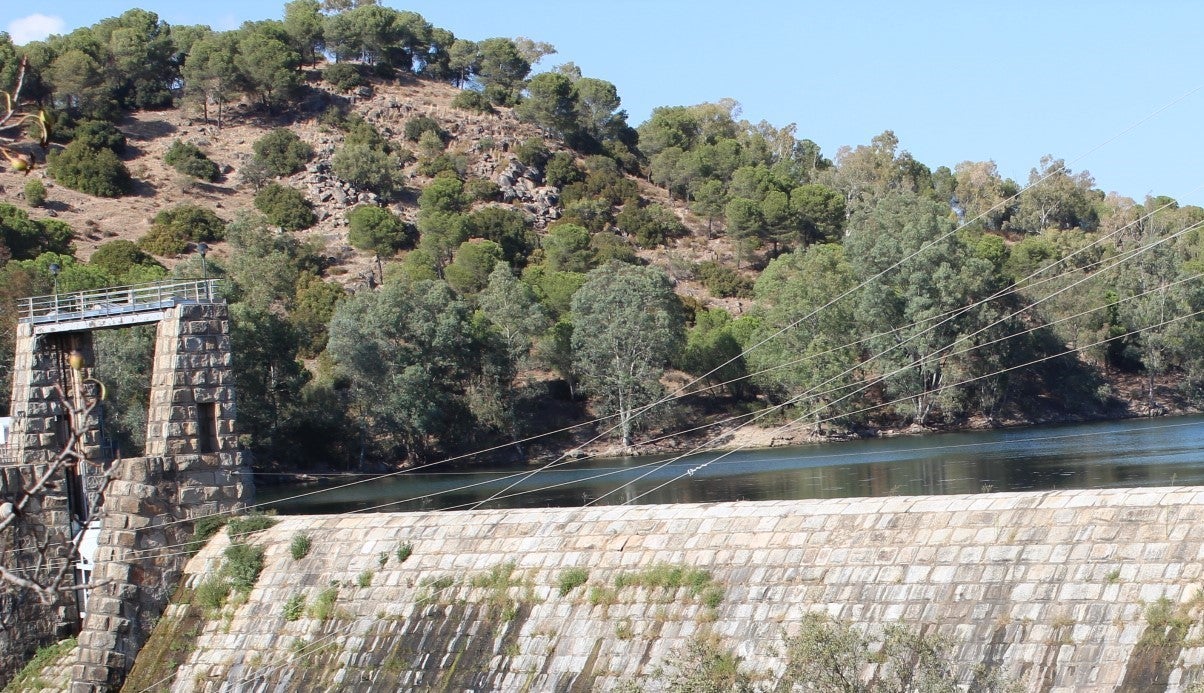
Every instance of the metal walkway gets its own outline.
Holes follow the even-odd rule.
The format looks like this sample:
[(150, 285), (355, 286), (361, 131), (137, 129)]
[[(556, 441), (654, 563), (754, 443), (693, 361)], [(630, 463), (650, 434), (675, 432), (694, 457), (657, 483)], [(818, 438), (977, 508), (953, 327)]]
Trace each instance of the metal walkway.
[(156, 283), (24, 298), (19, 301), (19, 323), (32, 325), (35, 334), (88, 331), (96, 329), (157, 322), (163, 318), (167, 310), (177, 305), (188, 303), (206, 303), (220, 301), (217, 279), (207, 279)]

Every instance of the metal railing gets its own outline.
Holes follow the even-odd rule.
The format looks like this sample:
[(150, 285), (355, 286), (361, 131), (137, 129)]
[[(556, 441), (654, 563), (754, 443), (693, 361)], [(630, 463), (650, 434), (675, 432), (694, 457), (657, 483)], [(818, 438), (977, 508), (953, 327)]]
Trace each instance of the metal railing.
[(165, 282), (23, 298), (19, 302), (19, 321), (28, 323), (42, 324), (72, 321), (116, 315), (155, 311), (183, 303), (211, 302), (219, 298), (217, 279), (196, 280)]

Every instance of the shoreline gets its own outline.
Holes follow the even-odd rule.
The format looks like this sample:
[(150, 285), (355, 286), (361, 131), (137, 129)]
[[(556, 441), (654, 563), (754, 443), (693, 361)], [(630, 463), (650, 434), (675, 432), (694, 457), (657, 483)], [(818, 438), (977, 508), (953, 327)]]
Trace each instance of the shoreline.
[[(1132, 397), (1137, 393), (1129, 391), (1130, 398), (1120, 399), (1113, 411), (1091, 414), (1063, 412), (1034, 417), (1011, 416), (994, 418), (975, 416), (953, 424), (865, 427), (853, 430), (829, 427), (822, 433), (816, 432), (813, 426), (796, 423), (774, 426), (743, 426), (719, 436), (718, 440), (707, 443), (716, 435), (704, 429), (678, 435), (656, 430), (651, 434), (655, 442), (641, 443), (626, 448), (612, 439), (591, 440), (597, 433), (580, 433), (575, 440), (528, 443), (522, 459), (494, 454), (475, 463), (449, 465), (446, 469), (511, 469), (517, 465), (536, 467), (561, 460), (662, 455), (686, 455), (705, 450), (718, 452), (762, 449), (908, 436), (1019, 428), (1142, 418), (1161, 418), (1204, 413), (1204, 406), (1191, 406), (1185, 398), (1171, 396), (1168, 388), (1160, 393), (1159, 401), (1165, 403), (1151, 412), (1145, 403), (1145, 397)], [(336, 470), (331, 468), (288, 471), (278, 465), (255, 471), (256, 484), (265, 488), (298, 484), (318, 484), (330, 479), (360, 479), (402, 472), (415, 466), (412, 462), (390, 465), (380, 465), (361, 471)]]
[(1153, 413), (1132, 401), (1126, 401), (1123, 413), (1090, 415), (1076, 414), (1042, 417), (1038, 419), (1011, 417), (991, 418), (983, 416), (972, 417), (961, 423), (923, 426), (914, 423), (905, 427), (866, 427), (858, 430), (832, 429), (824, 433), (817, 433), (813, 427), (793, 423), (782, 426), (746, 426), (725, 434), (712, 444), (701, 445), (712, 433), (674, 435), (665, 442), (641, 443), (626, 448), (609, 440), (551, 448), (541, 454), (528, 456), (527, 464), (533, 466), (544, 464), (556, 459), (580, 459), (596, 457), (631, 457), (653, 455), (692, 454), (695, 450), (724, 451), (762, 449), (908, 436), (1020, 428), (1147, 418), (1163, 418), (1204, 413), (1204, 407), (1190, 406), (1185, 402), (1177, 400), (1158, 407)]

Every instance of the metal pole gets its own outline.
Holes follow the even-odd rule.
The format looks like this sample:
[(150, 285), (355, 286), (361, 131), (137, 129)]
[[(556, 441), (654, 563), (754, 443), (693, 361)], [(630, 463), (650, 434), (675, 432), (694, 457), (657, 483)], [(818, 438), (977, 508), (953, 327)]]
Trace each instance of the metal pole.
[(52, 275), (54, 287), (53, 289), (54, 305), (54, 311), (57, 315), (59, 311), (58, 286), (58, 276), (61, 270), (60, 264), (52, 263), (48, 267), (48, 269)]
[(207, 302), (212, 300), (207, 274), (207, 263), (206, 258), (209, 248), (206, 243), (202, 242), (197, 245), (197, 250), (201, 258), (205, 293), (205, 299)]

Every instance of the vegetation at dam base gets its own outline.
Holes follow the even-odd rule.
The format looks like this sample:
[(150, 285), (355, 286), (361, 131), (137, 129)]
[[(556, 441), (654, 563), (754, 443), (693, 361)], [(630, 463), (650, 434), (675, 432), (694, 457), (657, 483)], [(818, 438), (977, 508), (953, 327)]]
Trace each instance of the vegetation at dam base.
[[(10, 359), (15, 302), (22, 296), (205, 274), (229, 279), (241, 435), (262, 468), (356, 467), (432, 461), (513, 442), (501, 455), (518, 457), (571, 448), (599, 432), (626, 446), (712, 420), (738, 415), (768, 426), (788, 421), (820, 432), (1118, 416), (1197, 408), (1204, 376), (1200, 229), (1204, 211), (1161, 195), (1135, 200), (1099, 190), (1091, 176), (1046, 156), (1023, 183), (1002, 178), (990, 160), (932, 169), (910, 155), (891, 131), (828, 156), (795, 128), (741, 120), (735, 101), (661, 107), (636, 128), (628, 124), (616, 86), (568, 64), (533, 74), (554, 47), (527, 39), (465, 40), (417, 15), (368, 3), (330, 4), (298, 0), (285, 4), (282, 17), (226, 31), (169, 24), (141, 9), (19, 48), (0, 36), (0, 85), (45, 114), (54, 151), (48, 158), (11, 128), (0, 135), (30, 160), (6, 177), (34, 172), (24, 205), (0, 204), (0, 360)], [(106, 421), (124, 451), (140, 447), (150, 334), (133, 329), (97, 334), (97, 372), (115, 394)], [(592, 431), (522, 446), (516, 441), (597, 418)], [(0, 389), (7, 389), (10, 370), (0, 362)], [(673, 404), (646, 408), (672, 392)]]

